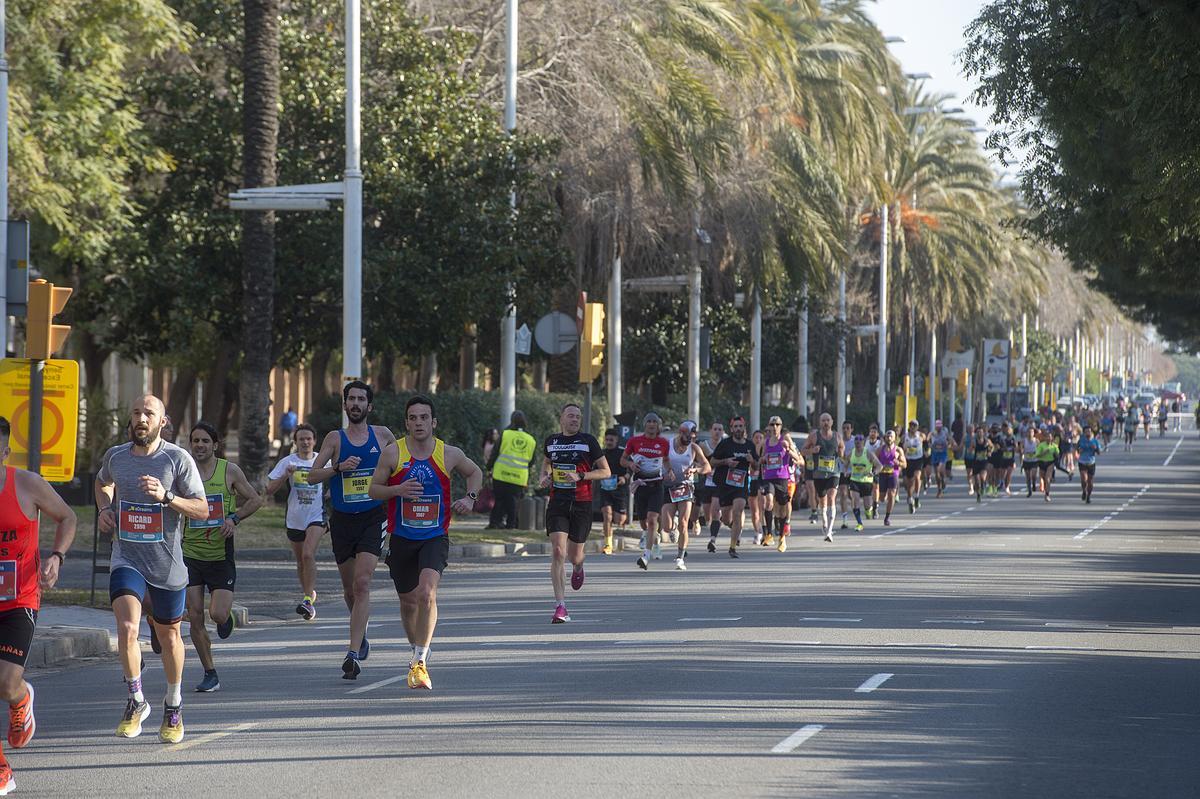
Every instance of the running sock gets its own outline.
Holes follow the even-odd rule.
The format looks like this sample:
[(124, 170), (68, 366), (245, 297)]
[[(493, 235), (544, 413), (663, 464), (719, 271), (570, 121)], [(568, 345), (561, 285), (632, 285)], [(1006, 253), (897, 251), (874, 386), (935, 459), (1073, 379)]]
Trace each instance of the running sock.
[(346, 656), (348, 659), (359, 660), (358, 650), (348, 650)]
[(709, 524), (710, 538), (717, 539), (720, 528), (720, 520), (714, 520)]
[(130, 697), (139, 703), (144, 701), (144, 695), (142, 689), (142, 681), (140, 675), (126, 681)]
[(862, 524), (861, 512), (859, 508), (854, 508), (853, 513), (857, 523)]
[(414, 662), (422, 662), (427, 661), (429, 653), (430, 647), (415, 646), (414, 649)]
[(177, 708), (181, 706), (182, 699), (181, 692), (181, 683), (168, 684), (164, 702), (168, 707)]

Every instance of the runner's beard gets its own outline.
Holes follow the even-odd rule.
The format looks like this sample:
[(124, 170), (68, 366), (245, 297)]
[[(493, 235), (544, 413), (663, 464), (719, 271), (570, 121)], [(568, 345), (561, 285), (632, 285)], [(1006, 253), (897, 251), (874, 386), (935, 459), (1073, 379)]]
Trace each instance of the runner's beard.
[(159, 436), (159, 432), (152, 432), (140, 433), (135, 430), (132, 434), (132, 439), (134, 443), (141, 447), (147, 447), (153, 443)]
[(346, 410), (347, 417), (351, 423), (356, 423), (362, 422), (367, 416), (367, 410), (355, 407)]

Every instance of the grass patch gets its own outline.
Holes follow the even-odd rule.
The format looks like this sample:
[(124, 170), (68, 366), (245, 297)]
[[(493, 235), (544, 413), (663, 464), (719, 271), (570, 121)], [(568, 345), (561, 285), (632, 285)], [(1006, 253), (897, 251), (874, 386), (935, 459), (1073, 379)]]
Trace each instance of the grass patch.
[(98, 586), (95, 602), (91, 602), (91, 593), (89, 589), (67, 588), (55, 588), (42, 592), (41, 600), (42, 604), (50, 605), (92, 607), (99, 609), (110, 609), (111, 605), (107, 592), (107, 579), (102, 586)]

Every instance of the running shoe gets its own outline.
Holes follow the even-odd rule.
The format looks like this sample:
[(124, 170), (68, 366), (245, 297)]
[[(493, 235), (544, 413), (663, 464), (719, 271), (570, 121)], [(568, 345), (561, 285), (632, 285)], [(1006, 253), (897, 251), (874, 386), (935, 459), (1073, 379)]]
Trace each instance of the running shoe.
[(914, 499), (914, 504), (917, 509), (919, 509), (921, 505), (921, 501), (919, 496)]
[(9, 706), (9, 729), (7, 738), (10, 746), (14, 748), (21, 748), (28, 744), (36, 731), (36, 722), (34, 714), (34, 690), (31, 684), (24, 682), (28, 692), (25, 699), (18, 704)]
[(162, 646), (157, 634), (155, 626), (153, 622), (149, 620), (148, 624), (150, 629), (150, 642), (152, 651), (156, 654), (162, 654)]
[(977, 503), (981, 503), (982, 501), (982, 492), (980, 492), (975, 494), (975, 496)]
[(423, 688), (427, 690), (432, 690), (432, 684), (424, 661), (416, 661), (410, 665), (410, 667), (407, 678), (407, 684), (410, 689), (416, 689)]
[(364, 635), (358, 651), (358, 660), (363, 661), (369, 658), (369, 656), (371, 649), (370, 643), (364, 632)]
[(780, 537), (779, 542), (777, 547), (777, 551), (781, 553), (786, 552), (787, 548), (787, 541), (786, 537)]
[(571, 618), (564, 604), (560, 604), (556, 608), (552, 617), (552, 623), (557, 624), (566, 623), (571, 621)]
[(216, 669), (205, 671), (203, 679), (195, 688), (195, 692), (213, 692), (219, 690), (220, 684)]
[(301, 616), (307, 621), (311, 621), (315, 619), (317, 615), (313, 602), (306, 596), (296, 607), (296, 613)]
[(361, 672), (361, 667), (357, 658), (347, 655), (342, 665), (343, 679), (350, 680), (356, 680)]
[(910, 497), (907, 502), (908, 509), (911, 514), (915, 513), (915, 509), (913, 501)]
[(181, 707), (164, 706), (164, 717), (159, 732), (159, 741), (163, 743), (174, 744), (180, 743), (184, 736), (184, 725), (182, 719)]
[(9, 765), (5, 762), (0, 762), (0, 795), (6, 795), (16, 789), (16, 783)]
[(682, 557), (677, 557), (675, 560), (675, 566), (676, 570), (687, 570), (685, 559)]
[(1091, 497), (1090, 493), (1089, 493), (1086, 498), (1085, 502), (1088, 504), (1091, 504)]
[(764, 545), (764, 536), (760, 533), (756, 533), (754, 539), (754, 543), (757, 547), (757, 545)]
[(710, 553), (716, 553), (716, 548), (715, 539), (710, 539), (707, 545), (707, 551)]
[(585, 573), (583, 568), (581, 565), (578, 569), (573, 569), (570, 583), (573, 590), (578, 590), (582, 588), (585, 580)]
[(611, 542), (606, 542), (602, 549), (602, 554), (607, 555), (612, 555), (613, 549)]
[(1051, 500), (1049, 495), (1046, 495), (1044, 498), (1045, 502), (1050, 502)]
[(1082, 489), (1084, 490), (1081, 490), (1081, 500), (1086, 501), (1087, 497), (1087, 494), (1086, 489)]
[(140, 735), (142, 731), (142, 723), (151, 713), (150, 705), (146, 701), (138, 702), (130, 697), (127, 704), (122, 720), (119, 724), (116, 733), (117, 737), (134, 738)]
[(774, 535), (768, 532), (763, 538), (762, 542), (761, 542), (763, 546), (772, 546), (775, 542)]
[(652, 556), (654, 560), (661, 560), (662, 558), (661, 548), (660, 544), (656, 543), (653, 548), (652, 552)]
[(740, 556), (739, 556), (735, 547), (730, 547), (728, 551), (729, 557), (737, 560)]
[(639, 538), (638, 549), (645, 549), (646, 536), (644, 532)]
[(228, 639), (236, 627), (235, 615), (231, 610), (225, 622), (218, 624), (216, 628), (219, 639)]
[(833, 533), (831, 530), (826, 532), (824, 539), (824, 541), (829, 542), (833, 542)]
[(890, 526), (890, 516), (885, 516), (884, 522), (884, 526)]
[(817, 520), (818, 515), (816, 510), (811, 510), (809, 518), (809, 524), (815, 524)]
[(844, 519), (841, 523), (840, 528), (841, 529), (843, 530), (848, 529), (848, 525), (846, 521)]
[(637, 562), (637, 566), (643, 570), (648, 570), (648, 562), (644, 556), (639, 556)]
[(854, 529), (855, 529), (856, 532), (862, 532), (865, 526), (861, 523), (857, 523)]

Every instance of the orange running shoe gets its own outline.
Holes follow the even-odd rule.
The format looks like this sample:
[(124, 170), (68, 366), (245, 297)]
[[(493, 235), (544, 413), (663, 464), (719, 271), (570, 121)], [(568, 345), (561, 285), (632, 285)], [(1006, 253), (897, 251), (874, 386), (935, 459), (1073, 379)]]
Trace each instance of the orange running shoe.
[(17, 787), (10, 767), (6, 762), (0, 761), (0, 795), (6, 795), (11, 792)]
[(9, 714), (10, 724), (8, 734), (8, 742), (12, 748), (21, 748), (27, 745), (34, 735), (36, 727), (34, 712), (34, 691), (30, 683), (24, 682), (27, 689), (27, 696), (20, 702), (9, 707)]

